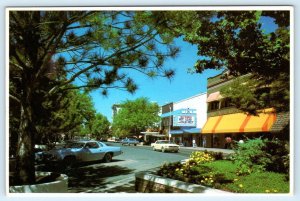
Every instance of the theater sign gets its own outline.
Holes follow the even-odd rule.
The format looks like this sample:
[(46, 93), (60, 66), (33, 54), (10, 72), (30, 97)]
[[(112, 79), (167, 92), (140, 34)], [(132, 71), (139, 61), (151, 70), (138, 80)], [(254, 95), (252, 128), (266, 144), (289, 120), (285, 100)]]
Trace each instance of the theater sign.
[(196, 127), (196, 110), (190, 109), (183, 109), (181, 110), (177, 110), (173, 116), (173, 126), (184, 127)]

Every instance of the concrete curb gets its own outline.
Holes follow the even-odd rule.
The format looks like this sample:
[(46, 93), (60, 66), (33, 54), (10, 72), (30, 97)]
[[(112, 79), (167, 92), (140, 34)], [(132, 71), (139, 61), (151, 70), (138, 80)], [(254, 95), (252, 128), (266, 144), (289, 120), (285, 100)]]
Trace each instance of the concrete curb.
[[(68, 176), (63, 174), (62, 174), (57, 178), (56, 177), (55, 181), (47, 183), (44, 183), (32, 185), (12, 186), (9, 187), (9, 193), (66, 193), (68, 190)], [(36, 172), (36, 175), (39, 176), (46, 176), (51, 175), (51, 172)]]
[(147, 172), (139, 172), (135, 174), (136, 180), (136, 191), (138, 192), (142, 192), (146, 193), (153, 192), (163, 193), (167, 192), (172, 193), (170, 192), (177, 193), (194, 193), (215, 194), (227, 194), (231, 192), (228, 192), (210, 188), (205, 186), (194, 184), (162, 177), (152, 174), (151, 173), (146, 171)]

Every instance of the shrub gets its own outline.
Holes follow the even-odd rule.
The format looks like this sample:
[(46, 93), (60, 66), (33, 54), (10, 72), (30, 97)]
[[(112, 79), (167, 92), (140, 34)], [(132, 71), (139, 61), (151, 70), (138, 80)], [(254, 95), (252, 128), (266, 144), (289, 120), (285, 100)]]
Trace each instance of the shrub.
[(289, 153), (288, 149), (284, 143), (276, 139), (274, 140), (270, 140), (258, 138), (259, 139), (247, 140), (244, 144), (239, 144), (233, 157), (234, 162), (238, 165), (238, 174), (247, 174), (251, 173), (255, 171), (265, 171), (265, 170), (277, 172), (283, 172), (287, 173), (289, 168), (289, 157), (288, 153)]
[(177, 178), (176, 174), (178, 173), (174, 170), (181, 169), (182, 169), (183, 166), (184, 165), (179, 162), (176, 162), (172, 163), (167, 163), (163, 164), (157, 172), (158, 175), (161, 176), (169, 178)]
[(202, 176), (198, 176), (199, 172), (205, 171), (202, 173), (204, 173), (208, 172), (207, 168), (201, 168), (204, 170), (200, 171), (197, 166), (200, 164), (206, 163), (214, 161), (214, 157), (213, 157), (208, 153), (198, 151), (196, 152), (192, 152), (191, 156), (190, 156), (189, 160), (187, 160), (185, 164), (181, 164), (180, 162), (171, 163), (167, 163), (161, 166), (157, 173), (159, 175), (164, 177), (176, 179), (181, 180), (188, 182), (194, 182), (198, 183), (202, 180), (208, 181), (208, 179), (206, 179)]
[(188, 163), (195, 163), (196, 165), (201, 164), (206, 162), (210, 162), (215, 160), (213, 156), (209, 153), (208, 152), (196, 151), (197, 152), (192, 152), (188, 161)]
[(286, 142), (278, 140), (279, 139), (273, 139), (275, 140), (267, 141), (266, 140), (266, 144), (263, 148), (263, 151), (269, 153), (270, 157), (271, 163), (267, 164), (266, 169), (269, 171), (277, 172), (282, 173), (289, 173), (289, 146)]
[(205, 150), (204, 153), (210, 154), (215, 160), (223, 160), (224, 157), (223, 152), (217, 152), (209, 151)]

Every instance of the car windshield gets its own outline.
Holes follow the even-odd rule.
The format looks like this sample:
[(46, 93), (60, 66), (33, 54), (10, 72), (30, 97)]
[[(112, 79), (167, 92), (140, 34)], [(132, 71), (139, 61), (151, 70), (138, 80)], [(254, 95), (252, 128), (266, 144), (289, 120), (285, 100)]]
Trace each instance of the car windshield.
[(76, 142), (76, 143), (65, 144), (67, 145), (64, 147), (69, 148), (80, 148), (84, 147), (85, 143)]
[(174, 144), (170, 141), (162, 141), (159, 143), (164, 144)]
[(100, 144), (100, 146), (108, 146), (108, 145), (102, 142), (98, 141), (98, 144)]

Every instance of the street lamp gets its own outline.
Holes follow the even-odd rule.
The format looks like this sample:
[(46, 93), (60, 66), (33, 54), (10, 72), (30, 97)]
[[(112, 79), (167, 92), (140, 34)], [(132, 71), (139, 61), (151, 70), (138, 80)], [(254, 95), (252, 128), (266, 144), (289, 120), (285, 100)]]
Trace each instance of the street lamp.
[(169, 127), (168, 132), (169, 142), (171, 138), (171, 131), (170, 133), (171, 129), (171, 106), (169, 106), (170, 111), (169, 116)]

